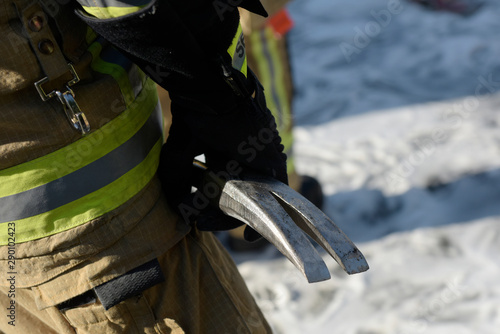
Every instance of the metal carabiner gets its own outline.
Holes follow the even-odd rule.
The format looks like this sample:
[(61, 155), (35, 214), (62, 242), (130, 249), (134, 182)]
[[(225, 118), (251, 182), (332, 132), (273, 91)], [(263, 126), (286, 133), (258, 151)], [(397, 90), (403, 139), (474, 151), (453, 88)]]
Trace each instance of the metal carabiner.
[(74, 98), (74, 93), (70, 87), (66, 85), (67, 91), (63, 92), (55, 91), (55, 94), (63, 106), (63, 108), (68, 120), (72, 127), (81, 132), (82, 135), (87, 135), (90, 131), (90, 125), (84, 113), (82, 112)]
[(58, 100), (63, 106), (63, 108), (68, 120), (72, 127), (81, 132), (82, 135), (87, 135), (90, 131), (90, 125), (85, 115), (81, 110), (76, 102), (74, 91), (69, 87), (81, 81), (76, 71), (71, 63), (68, 63), (68, 68), (73, 77), (66, 85), (66, 91), (64, 92), (54, 90), (48, 93), (45, 92), (42, 85), (49, 81), (48, 76), (34, 83), (35, 87), (39, 94), (42, 101), (47, 101), (52, 98), (57, 96)]

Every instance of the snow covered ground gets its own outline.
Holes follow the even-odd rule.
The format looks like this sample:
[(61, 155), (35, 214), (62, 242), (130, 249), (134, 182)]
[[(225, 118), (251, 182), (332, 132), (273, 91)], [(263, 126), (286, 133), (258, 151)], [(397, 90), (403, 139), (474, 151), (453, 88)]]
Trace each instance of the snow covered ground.
[(372, 267), (365, 273), (351, 276), (345, 275), (334, 261), (324, 257), (332, 273), (332, 280), (309, 285), (288, 261), (270, 252), (253, 259), (237, 258), (240, 270), (276, 333), (407, 334), (417, 333), (454, 334), (500, 333), (500, 1), (485, 0), (483, 6), (469, 16), (431, 11), (404, 0), (295, 0), (289, 7), (296, 25), (289, 37), (297, 92), (295, 104), (296, 128), (296, 162), (299, 172), (316, 176), (322, 182), (326, 195), (325, 212), (356, 242)]

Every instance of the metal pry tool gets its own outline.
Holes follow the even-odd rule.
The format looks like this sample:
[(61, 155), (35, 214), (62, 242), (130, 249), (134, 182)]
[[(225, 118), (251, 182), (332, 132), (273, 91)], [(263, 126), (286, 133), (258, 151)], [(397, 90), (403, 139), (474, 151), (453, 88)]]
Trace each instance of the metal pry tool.
[(363, 255), (349, 238), (341, 231), (339, 227), (320, 210), (304, 197), (286, 185), (272, 178), (258, 175), (248, 175), (240, 179), (230, 179), (226, 181), (212, 173), (206, 172), (204, 178), (204, 184), (211, 183), (216, 184), (220, 189), (221, 193), (218, 202), (219, 208), (226, 214), (247, 224), (270, 242), (300, 270), (310, 283), (322, 281), (331, 278), (328, 268), (306, 234), (327, 251), (349, 275), (366, 271), (369, 267)]

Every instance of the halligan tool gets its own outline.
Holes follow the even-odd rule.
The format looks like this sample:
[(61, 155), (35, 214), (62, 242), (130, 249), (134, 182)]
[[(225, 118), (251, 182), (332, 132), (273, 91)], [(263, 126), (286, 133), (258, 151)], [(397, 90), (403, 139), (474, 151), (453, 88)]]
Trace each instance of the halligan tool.
[(286, 185), (272, 178), (258, 175), (247, 175), (239, 179), (224, 180), (213, 173), (205, 172), (203, 183), (219, 186), (218, 206), (224, 213), (241, 221), (248, 225), (270, 242), (300, 270), (310, 283), (326, 280), (331, 277), (327, 267), (322, 258), (307, 236), (316, 242), (331, 255), (347, 274), (353, 274), (366, 271), (369, 267), (363, 255), (354, 244), (331, 219), (304, 197)]

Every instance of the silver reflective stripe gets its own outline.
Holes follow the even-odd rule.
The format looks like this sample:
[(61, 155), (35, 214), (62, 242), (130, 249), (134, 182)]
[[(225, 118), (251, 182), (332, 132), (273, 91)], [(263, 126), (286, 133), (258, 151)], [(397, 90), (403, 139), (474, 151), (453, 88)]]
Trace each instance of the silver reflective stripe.
[(89, 194), (115, 181), (142, 162), (162, 135), (161, 110), (158, 104), (145, 124), (128, 140), (120, 146), (97, 160), (74, 172), (48, 183), (26, 191), (6, 197), (0, 198), (0, 223), (10, 222), (38, 215), (55, 209)]

